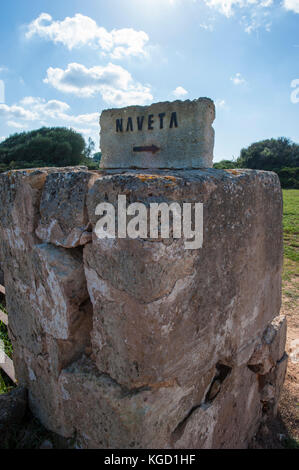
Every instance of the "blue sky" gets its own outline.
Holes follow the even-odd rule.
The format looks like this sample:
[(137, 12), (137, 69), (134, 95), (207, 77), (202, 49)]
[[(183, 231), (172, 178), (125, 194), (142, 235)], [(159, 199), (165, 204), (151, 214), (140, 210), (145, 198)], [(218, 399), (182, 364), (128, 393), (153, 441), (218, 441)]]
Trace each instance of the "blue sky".
[(62, 125), (79, 130), (85, 138), (92, 137), (98, 147), (99, 113), (106, 108), (178, 99), (193, 99), (203, 96), (211, 97), (216, 103), (215, 140), (215, 161), (238, 156), (241, 148), (255, 141), (267, 138), (285, 136), (299, 143), (299, 0), (50, 0), (12, 0), (0, 4), (0, 140), (13, 133), (49, 125)]

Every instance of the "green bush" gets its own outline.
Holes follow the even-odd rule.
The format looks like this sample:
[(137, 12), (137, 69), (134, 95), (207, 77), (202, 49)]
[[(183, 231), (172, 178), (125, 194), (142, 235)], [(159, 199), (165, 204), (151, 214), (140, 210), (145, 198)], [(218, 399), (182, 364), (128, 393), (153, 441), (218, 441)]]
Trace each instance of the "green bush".
[(254, 143), (247, 147), (241, 150), (240, 155), (237, 161), (223, 160), (214, 164), (214, 168), (221, 169), (244, 168), (272, 171), (276, 172), (280, 178), (281, 186), (284, 188), (288, 188), (299, 189), (299, 145), (284, 137), (276, 139), (272, 138)]
[(218, 169), (233, 169), (238, 167), (238, 166), (237, 162), (232, 161), (228, 160), (222, 160), (219, 162), (214, 163), (213, 168)]
[(299, 189), (299, 167), (295, 167), (293, 168), (283, 168), (278, 170), (274, 170), (278, 175), (280, 179), (281, 185), (284, 188), (295, 189)]
[(249, 147), (242, 149), (239, 157), (236, 162), (240, 168), (245, 168), (265, 170), (272, 171), (279, 170), (286, 167), (299, 167), (299, 145), (282, 136), (281, 138), (275, 139), (274, 138), (261, 141), (251, 144)]
[(33, 131), (15, 134), (3, 141), (0, 145), (0, 171), (5, 171), (9, 169), (42, 167), (47, 166), (73, 166), (81, 164), (85, 154), (86, 145), (84, 139), (80, 134), (71, 129), (60, 127), (47, 128), (43, 128)]

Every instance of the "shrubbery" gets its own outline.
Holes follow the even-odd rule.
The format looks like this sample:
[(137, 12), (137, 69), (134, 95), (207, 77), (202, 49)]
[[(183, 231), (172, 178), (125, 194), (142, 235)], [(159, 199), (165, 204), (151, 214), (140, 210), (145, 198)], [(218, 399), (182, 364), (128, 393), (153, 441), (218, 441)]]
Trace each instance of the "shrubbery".
[(296, 168), (283, 168), (276, 171), (280, 179), (281, 185), (284, 189), (285, 188), (299, 189), (299, 167), (294, 167)]
[(239, 158), (235, 161), (223, 160), (214, 164), (214, 168), (222, 169), (241, 168), (246, 168), (273, 171), (277, 173), (280, 179), (283, 188), (299, 188), (299, 145), (290, 141), (289, 139), (282, 137), (277, 139), (269, 139), (254, 143), (248, 147), (241, 150)]
[(90, 140), (87, 146), (85, 141), (79, 133), (73, 130), (62, 127), (58, 127), (48, 128), (44, 127), (34, 131), (15, 134), (3, 141), (0, 145), (0, 173), (10, 169), (43, 167), (48, 166), (68, 166), (85, 165), (91, 168), (98, 168), (98, 162), (94, 161), (90, 156)]

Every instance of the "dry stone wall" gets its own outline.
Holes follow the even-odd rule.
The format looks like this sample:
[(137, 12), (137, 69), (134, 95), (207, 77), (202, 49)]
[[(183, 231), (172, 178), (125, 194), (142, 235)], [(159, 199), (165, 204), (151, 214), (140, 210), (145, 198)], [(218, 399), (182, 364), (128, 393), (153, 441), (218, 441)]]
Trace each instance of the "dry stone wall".
[[(76, 437), (76, 445), (85, 448), (243, 448), (247, 446), (263, 420), (269, 413), (275, 413), (287, 365), (285, 352), (286, 320), (280, 316), (282, 252), (282, 196), (278, 178), (274, 173), (250, 170), (112, 170), (90, 171), (83, 167), (11, 171), (0, 175), (0, 248), (1, 266), (4, 272), (10, 333), (14, 349), (14, 361), (18, 381), (28, 389), (31, 409), (46, 427), (66, 437)], [(200, 202), (204, 204), (204, 239), (202, 249), (185, 250), (183, 239), (98, 239), (95, 233), (98, 218), (94, 211), (100, 202), (109, 202), (116, 207), (118, 194), (126, 194), (128, 203), (141, 202), (148, 207), (151, 202)]]

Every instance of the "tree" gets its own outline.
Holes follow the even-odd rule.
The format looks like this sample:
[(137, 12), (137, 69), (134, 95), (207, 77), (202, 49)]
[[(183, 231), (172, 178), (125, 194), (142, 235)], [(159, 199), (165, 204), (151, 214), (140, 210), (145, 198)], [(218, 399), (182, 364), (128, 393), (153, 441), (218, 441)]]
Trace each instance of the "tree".
[(85, 147), (85, 155), (87, 158), (91, 158), (95, 148), (95, 143), (89, 136), (87, 145)]
[(101, 160), (102, 154), (101, 152), (97, 152), (93, 155), (93, 159), (98, 162), (102, 161)]
[(283, 188), (288, 188), (299, 189), (299, 168), (297, 167), (293, 167), (291, 168), (284, 168), (277, 170), (277, 173), (280, 179), (281, 184)]
[(272, 138), (251, 144), (249, 147), (241, 150), (240, 156), (237, 161), (238, 166), (242, 168), (246, 168), (266, 170), (278, 170), (285, 167), (299, 167), (299, 145), (294, 143), (289, 139), (282, 137), (277, 139)]
[(82, 136), (74, 130), (61, 127), (48, 128), (44, 127), (37, 130), (12, 135), (0, 144), (0, 168), (3, 172), (3, 166), (7, 169), (12, 168), (27, 168), (47, 166), (73, 166), (81, 164), (84, 158), (85, 142)]

